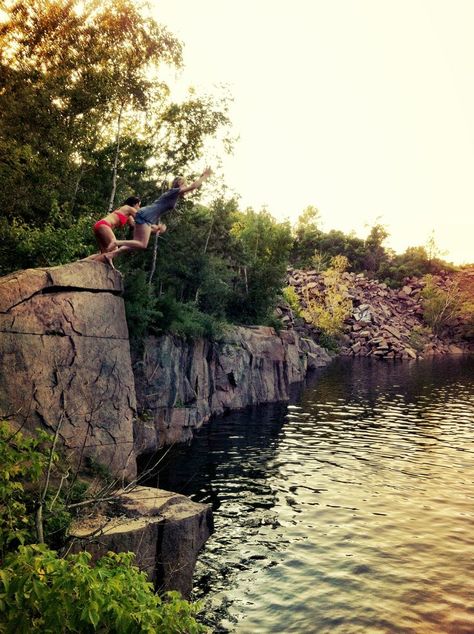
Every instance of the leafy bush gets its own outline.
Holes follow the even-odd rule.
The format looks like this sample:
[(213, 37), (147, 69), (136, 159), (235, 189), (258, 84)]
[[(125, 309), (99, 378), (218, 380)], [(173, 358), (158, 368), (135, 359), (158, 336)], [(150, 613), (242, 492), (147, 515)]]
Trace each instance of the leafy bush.
[(225, 326), (223, 322), (210, 315), (199, 310), (194, 302), (180, 302), (169, 295), (159, 297), (157, 304), (163, 317), (153, 324), (156, 331), (169, 332), (190, 340), (205, 337), (212, 339), (220, 337)]
[(158, 309), (158, 301), (154, 294), (153, 288), (147, 283), (145, 270), (139, 270), (133, 271), (129, 271), (125, 278), (124, 291), (124, 296), (126, 315), (129, 333), (132, 340), (141, 340), (153, 326), (158, 323), (164, 314)]
[(18, 551), (9, 555), (0, 573), (0, 633), (17, 633), (36, 632), (58, 634), (73, 632), (84, 634), (96, 632), (119, 632), (123, 634), (155, 633), (172, 634), (205, 632), (206, 628), (196, 621), (195, 616), (199, 608), (182, 599), (177, 592), (169, 593), (162, 598), (154, 594), (152, 584), (147, 581), (146, 575), (133, 565), (133, 553), (109, 553), (90, 567), (91, 555), (85, 552), (62, 559), (56, 553), (43, 545), (21, 546)]
[[(0, 422), (0, 558), (2, 559), (8, 551), (13, 550), (20, 544), (36, 542), (42, 537), (52, 547), (62, 547), (73, 515), (67, 508), (67, 503), (82, 501), (89, 485), (76, 479), (70, 484), (62, 476), (68, 467), (62, 464), (58, 453), (53, 450), (53, 437), (41, 430), (37, 430), (36, 435), (31, 437), (12, 429), (8, 423)], [(60, 481), (62, 486), (45, 486), (46, 472), (49, 472), (50, 483)], [(36, 515), (41, 505), (41, 516)]]
[(48, 456), (41, 443), (47, 438), (43, 436), (36, 438), (27, 438), (20, 432), (15, 432), (5, 423), (0, 423), (0, 556), (20, 544), (33, 541), (36, 537), (33, 517), (31, 513), (32, 503), (32, 493), (25, 489), (25, 481), (35, 485), (39, 482), (48, 461)]
[(301, 317), (301, 307), (299, 298), (297, 292), (293, 286), (288, 286), (283, 289), (283, 297), (290, 307), (295, 317)]
[(422, 353), (425, 347), (429, 340), (429, 336), (431, 333), (431, 329), (428, 327), (418, 326), (414, 326), (411, 330), (408, 337), (408, 341), (411, 347), (417, 352)]
[(24, 222), (20, 219), (14, 219), (9, 223), (3, 218), (0, 228), (0, 272), (4, 274), (13, 270), (36, 267), (60, 265), (89, 255), (95, 248), (93, 234), (91, 229), (93, 222), (91, 216), (85, 215), (78, 219), (74, 218), (66, 209), (60, 209), (54, 203), (48, 223), (40, 227), (33, 226)]
[(325, 343), (329, 345), (332, 340), (336, 340), (342, 333), (345, 320), (352, 310), (352, 302), (347, 296), (347, 286), (342, 275), (348, 263), (346, 256), (336, 256), (331, 259), (331, 265), (324, 273), (325, 290), (314, 298), (310, 298), (308, 291), (305, 292), (306, 309), (302, 310), (302, 315), (306, 321), (323, 332), (326, 337)]

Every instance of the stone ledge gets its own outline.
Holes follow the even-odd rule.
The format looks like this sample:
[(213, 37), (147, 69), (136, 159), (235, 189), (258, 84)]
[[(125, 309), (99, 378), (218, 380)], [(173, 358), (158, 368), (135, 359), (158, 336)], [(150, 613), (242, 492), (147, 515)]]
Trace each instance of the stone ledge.
[(188, 597), (192, 589), (192, 578), (198, 553), (213, 531), (213, 520), (210, 505), (196, 503), (181, 495), (163, 490), (140, 486), (130, 491), (119, 491), (109, 510), (88, 519), (76, 522), (71, 528), (70, 535), (73, 541), (71, 551), (88, 550), (95, 561), (109, 551), (118, 552), (135, 552), (137, 566), (146, 573), (157, 589), (165, 591), (170, 590), (179, 590), (183, 596)]

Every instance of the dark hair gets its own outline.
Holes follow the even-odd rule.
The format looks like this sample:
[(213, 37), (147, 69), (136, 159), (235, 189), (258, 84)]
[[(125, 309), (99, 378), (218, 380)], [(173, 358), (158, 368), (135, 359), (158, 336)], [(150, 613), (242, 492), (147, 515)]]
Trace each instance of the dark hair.
[(121, 204), (126, 205), (128, 205), (133, 206), (142, 201), (141, 200), (139, 197), (135, 196), (130, 196)]

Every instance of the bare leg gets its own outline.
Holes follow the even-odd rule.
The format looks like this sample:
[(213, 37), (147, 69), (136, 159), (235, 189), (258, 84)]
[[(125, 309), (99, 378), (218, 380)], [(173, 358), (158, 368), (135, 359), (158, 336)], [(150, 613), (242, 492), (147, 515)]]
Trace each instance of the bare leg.
[(113, 231), (109, 226), (105, 225), (101, 225), (94, 230), (94, 231), (101, 253), (105, 253), (116, 248), (115, 241), (115, 235)]
[(151, 233), (151, 229), (150, 225), (146, 224), (140, 224), (134, 226), (133, 240), (116, 240), (115, 243), (118, 247), (129, 247), (130, 250), (139, 250), (146, 249), (148, 245), (149, 240)]

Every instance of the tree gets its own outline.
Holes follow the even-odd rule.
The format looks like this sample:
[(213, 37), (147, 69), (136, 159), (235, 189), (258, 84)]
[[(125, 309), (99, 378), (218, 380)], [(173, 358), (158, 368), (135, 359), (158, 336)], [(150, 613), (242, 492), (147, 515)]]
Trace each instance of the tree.
[(292, 243), (291, 230), (288, 222), (279, 223), (264, 209), (258, 213), (249, 207), (245, 212), (238, 213), (231, 230), (231, 237), (234, 243), (235, 256), (234, 267), (235, 274), (233, 298), (229, 306), (229, 317), (243, 323), (261, 323), (268, 317), (283, 286)]
[(387, 259), (387, 255), (383, 243), (389, 235), (385, 227), (381, 223), (376, 223), (371, 228), (365, 242), (365, 252), (364, 267), (369, 273), (376, 274), (383, 262)]
[(340, 255), (332, 258), (329, 266), (323, 274), (324, 286), (324, 291), (310, 297), (309, 289), (303, 289), (304, 293), (305, 307), (301, 314), (307, 322), (322, 332), (322, 342), (328, 347), (332, 348), (337, 347), (337, 341), (343, 332), (345, 318), (352, 312), (352, 302), (348, 295), (348, 285), (342, 276), (348, 265), (348, 259), (344, 256)]
[(294, 230), (294, 243), (293, 245), (291, 259), (295, 266), (300, 267), (304, 267), (311, 266), (311, 261), (317, 248), (317, 243), (322, 233), (318, 226), (320, 221), (320, 212), (315, 206), (308, 206), (301, 214), (298, 218), (296, 226)]
[[(190, 94), (181, 104), (172, 102), (168, 86), (160, 78), (162, 65), (181, 65), (181, 44), (163, 27), (146, 15), (145, 8), (131, 0), (46, 0), (12, 0), (3, 4), (4, 14), (0, 28), (0, 194), (5, 202), (4, 215), (7, 219), (0, 236), (0, 270), (4, 273), (21, 267), (63, 263), (67, 253), (70, 258), (84, 257), (93, 248), (92, 221), (121, 199), (138, 192), (145, 201), (156, 198), (156, 182), (171, 170), (191, 171), (189, 167), (201, 152), (207, 139), (221, 132), (229, 124), (226, 100)], [(63, 232), (78, 239), (62, 253), (48, 243)], [(39, 232), (33, 241), (28, 239), (30, 230)], [(42, 246), (28, 251), (27, 244)], [(19, 250), (23, 254), (19, 262), (15, 255)], [(81, 231), (88, 226), (87, 236)]]
[[(37, 224), (48, 219), (52, 201), (56, 200), (60, 206), (74, 198), (83, 174), (88, 169), (94, 151), (110, 139), (113, 121), (124, 115), (124, 108), (145, 111), (159, 86), (156, 73), (162, 63), (180, 64), (181, 44), (156, 22), (145, 17), (131, 0), (107, 0), (99, 5), (93, 0), (63, 2), (59, 0), (19, 0), (6, 5), (8, 19), (2, 24), (0, 31), (0, 142), (3, 157), (0, 165), (1, 195), (10, 202), (8, 213)], [(154, 79), (150, 79), (150, 68), (155, 70)]]

